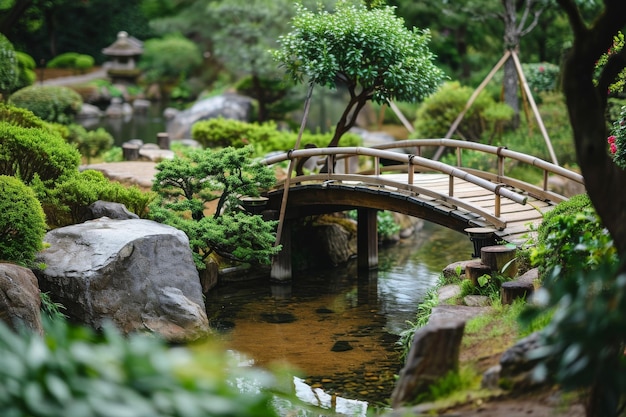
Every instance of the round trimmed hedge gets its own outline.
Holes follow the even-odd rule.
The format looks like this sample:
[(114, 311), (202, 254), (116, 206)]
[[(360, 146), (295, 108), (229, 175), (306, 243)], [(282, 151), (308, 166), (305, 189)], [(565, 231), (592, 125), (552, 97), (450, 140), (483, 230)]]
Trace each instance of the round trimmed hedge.
[(83, 102), (82, 97), (75, 91), (70, 88), (61, 86), (32, 85), (21, 89), (12, 94), (9, 99), (9, 103), (15, 106), (27, 109), (31, 111), (38, 117), (45, 121), (64, 124), (69, 124), (73, 122), (76, 115), (81, 109)]
[(43, 239), (46, 232), (46, 225), (44, 212), (33, 190), (13, 176), (0, 175), (0, 216), (0, 260), (12, 262), (26, 266), (32, 263), (37, 252), (42, 249)]
[(0, 120), (0, 174), (20, 177), (23, 182), (29, 185), (37, 178), (45, 184), (50, 184), (59, 179), (72, 175), (77, 172), (80, 161), (80, 154), (76, 148), (68, 143), (59, 135), (49, 130), (23, 127)]

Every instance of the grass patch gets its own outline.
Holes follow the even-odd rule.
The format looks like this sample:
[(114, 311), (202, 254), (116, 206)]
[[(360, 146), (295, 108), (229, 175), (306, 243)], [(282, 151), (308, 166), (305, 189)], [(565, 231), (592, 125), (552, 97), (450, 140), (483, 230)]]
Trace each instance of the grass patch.
[(449, 399), (453, 394), (465, 391), (479, 388), (481, 379), (481, 375), (472, 367), (468, 366), (462, 366), (457, 373), (452, 371), (429, 386), (429, 391), (418, 396), (415, 403), (420, 403), (430, 401), (435, 401), (443, 399)]

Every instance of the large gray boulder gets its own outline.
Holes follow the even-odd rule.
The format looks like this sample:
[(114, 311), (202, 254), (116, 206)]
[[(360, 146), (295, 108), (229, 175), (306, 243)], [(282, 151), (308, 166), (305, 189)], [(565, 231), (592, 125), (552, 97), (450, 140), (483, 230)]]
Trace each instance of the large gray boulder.
[(40, 310), (41, 302), (39, 289), (37, 279), (31, 270), (14, 264), (6, 263), (0, 263), (0, 319), (6, 323), (12, 329), (17, 330), (22, 327), (26, 327), (42, 335), (43, 333)]
[(180, 139), (191, 138), (191, 126), (198, 121), (221, 117), (228, 119), (232, 119), (242, 121), (249, 121), (252, 108), (252, 98), (230, 93), (220, 95), (212, 97), (196, 102), (191, 108), (174, 114), (170, 114), (170, 119), (167, 125), (167, 132), (171, 139)]
[(180, 342), (195, 340), (206, 335), (209, 330), (198, 273), (194, 264), (188, 240), (184, 233), (172, 227), (143, 219), (115, 220), (105, 217), (53, 230), (47, 233), (44, 240), (49, 246), (38, 254), (37, 261), (46, 264), (45, 270), (35, 270), (42, 290), (49, 291), (53, 300), (61, 303), (67, 308), (65, 312), (71, 319), (99, 329), (106, 321), (111, 321), (124, 332), (147, 331), (158, 333), (169, 341)]

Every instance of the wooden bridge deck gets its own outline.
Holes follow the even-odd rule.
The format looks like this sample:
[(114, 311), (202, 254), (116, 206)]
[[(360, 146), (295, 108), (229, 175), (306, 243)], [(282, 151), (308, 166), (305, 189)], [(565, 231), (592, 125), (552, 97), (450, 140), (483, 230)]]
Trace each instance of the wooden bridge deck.
[[(497, 230), (496, 234), (499, 238), (508, 242), (519, 244), (527, 240), (534, 229), (541, 223), (544, 213), (552, 209), (557, 203), (537, 199), (531, 196), (527, 196), (526, 204), (521, 204), (502, 196), (500, 203), (500, 217), (506, 224), (502, 230)], [(454, 197), (461, 199), (469, 204), (479, 207), (488, 212), (495, 213), (495, 204), (494, 194), (479, 186), (459, 178), (454, 178)], [(414, 174), (413, 183), (417, 186), (445, 195), (449, 189), (449, 177), (444, 174), (427, 174)], [(460, 212), (468, 219), (468, 227), (495, 227), (488, 220), (472, 212), (456, 206), (454, 210)], [(420, 195), (420, 199), (428, 201), (431, 206), (442, 206), (438, 209), (445, 210), (447, 205), (433, 197)], [(407, 174), (385, 174), (384, 178), (400, 183), (407, 183)]]

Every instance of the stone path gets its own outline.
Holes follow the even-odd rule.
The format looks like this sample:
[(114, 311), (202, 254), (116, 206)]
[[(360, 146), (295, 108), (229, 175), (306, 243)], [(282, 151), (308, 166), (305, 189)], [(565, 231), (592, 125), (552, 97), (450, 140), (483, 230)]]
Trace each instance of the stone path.
[(96, 170), (102, 172), (107, 178), (118, 181), (124, 184), (131, 185), (136, 185), (145, 189), (150, 189), (156, 172), (156, 162), (142, 161), (129, 161), (125, 162), (117, 162), (93, 164), (82, 166), (80, 170), (89, 169)]
[(61, 86), (84, 83), (96, 79), (103, 79), (107, 78), (106, 69), (101, 68), (97, 70), (86, 74), (77, 75), (73, 76), (67, 76), (55, 78), (44, 80), (43, 85), (54, 85)]

